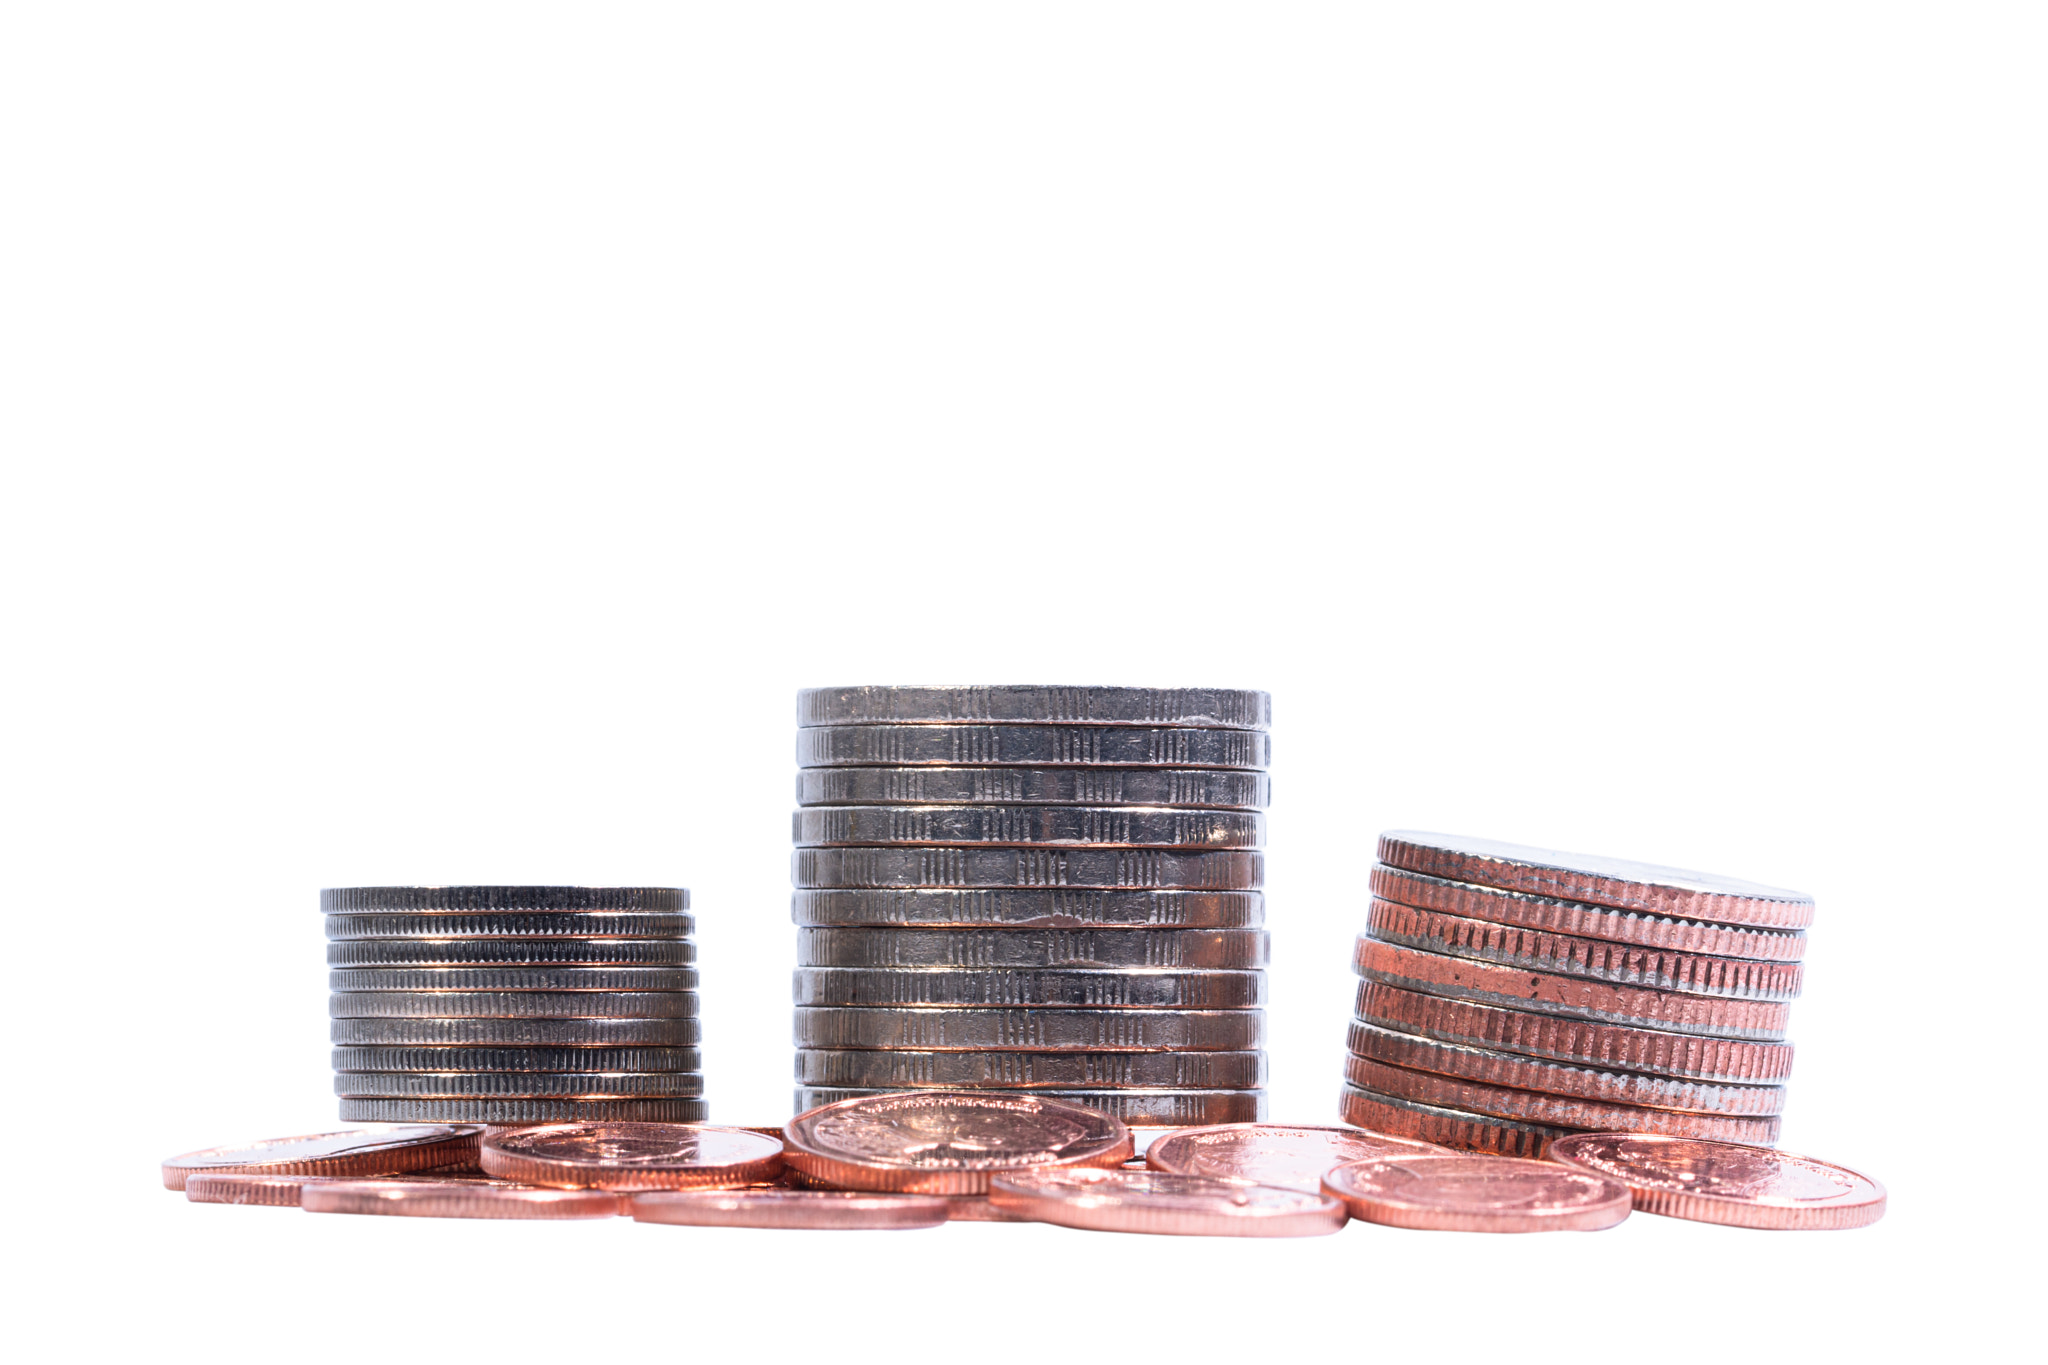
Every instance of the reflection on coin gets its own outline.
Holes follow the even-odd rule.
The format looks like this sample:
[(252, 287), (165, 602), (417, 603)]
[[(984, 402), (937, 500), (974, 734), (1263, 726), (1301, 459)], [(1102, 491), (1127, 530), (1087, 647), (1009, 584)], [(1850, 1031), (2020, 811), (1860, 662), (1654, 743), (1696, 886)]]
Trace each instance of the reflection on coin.
[(681, 1225), (789, 1229), (902, 1229), (938, 1226), (948, 1220), (948, 1200), (935, 1196), (793, 1189), (751, 1189), (703, 1192), (660, 1192), (635, 1195), (629, 1205), (635, 1221)]
[(546, 1189), (493, 1182), (430, 1182), (371, 1180), (334, 1181), (303, 1189), (300, 1204), (306, 1212), (476, 1219), (565, 1219), (613, 1217), (624, 1211), (619, 1195), (599, 1190)]
[(858, 805), (963, 804), (1124, 805), (1240, 809), (1264, 808), (1270, 801), (1270, 779), (1264, 772), (1220, 769), (890, 766), (798, 769), (796, 799), (800, 806)]
[(450, 991), (393, 991), (333, 992), (328, 999), (331, 1018), (459, 1019), (464, 1018), (529, 1019), (576, 1019), (612, 1017), (642, 1019), (695, 1019), (699, 997), (688, 991), (472, 992)]
[(793, 813), (793, 841), (797, 846), (896, 845), (1179, 847), (1228, 849), (1261, 847), (1265, 839), (1264, 817), (1257, 812), (1126, 807), (1003, 805), (940, 805), (936, 806), (841, 806), (800, 808)]
[(782, 1143), (756, 1132), (735, 1128), (652, 1123), (570, 1123), (511, 1130), (493, 1130), (484, 1135), (480, 1161), (490, 1175), (531, 1184), (628, 1190), (717, 1188), (753, 1184), (774, 1178), (783, 1168)]
[(855, 724), (993, 722), (1020, 724), (1175, 725), (1262, 730), (1270, 727), (1270, 694), (1236, 689), (1013, 685), (975, 686), (891, 686), (809, 687), (798, 692), (797, 725), (806, 727)]
[(886, 1090), (915, 1089), (1114, 1088), (1247, 1089), (1265, 1083), (1265, 1060), (1263, 1052), (1130, 1052), (1112, 1053), (1004, 1051), (976, 1052), (799, 1050), (796, 1054), (796, 1080), (803, 1085)]
[(653, 1097), (694, 1097), (702, 1094), (703, 1078), (695, 1072), (588, 1072), (578, 1073), (511, 1071), (463, 1072), (366, 1072), (342, 1071), (335, 1074), (334, 1093), (349, 1098), (485, 1098), (602, 1100)]
[(442, 1121), (484, 1124), (537, 1124), (567, 1122), (626, 1122), (691, 1123), (704, 1121), (708, 1113), (705, 1101), (697, 1098), (651, 1098), (604, 1100), (492, 1098), (344, 1098), (340, 1104), (341, 1117), (347, 1121), (372, 1122)]
[(1844, 1229), (1869, 1225), (1883, 1217), (1887, 1196), (1883, 1186), (1871, 1178), (1833, 1163), (1758, 1147), (1636, 1133), (1588, 1133), (1562, 1139), (1552, 1145), (1550, 1158), (1568, 1167), (1619, 1182), (1631, 1190), (1637, 1210), (1689, 1220), (1760, 1229), (1795, 1230)]
[(804, 966), (877, 967), (1049, 968), (1064, 967), (1238, 969), (1265, 966), (1269, 940), (1264, 930), (805, 928), (798, 932), (798, 963)]
[(1265, 1016), (1261, 1010), (1182, 1011), (1176, 1010), (996, 1009), (937, 1007), (933, 1008), (800, 1008), (794, 1011), (794, 1041), (798, 1047), (829, 1049), (905, 1049), (925, 1051), (1252, 1051), (1264, 1046)]
[(1263, 884), (1264, 855), (1253, 851), (1178, 852), (1146, 849), (995, 849), (907, 846), (887, 848), (802, 848), (793, 851), (792, 883), (800, 889), (918, 887), (996, 888), (1073, 887), (1116, 889), (1256, 890)]
[(1099, 890), (1053, 887), (968, 889), (944, 888), (819, 889), (795, 891), (792, 898), (792, 919), (803, 926), (1001, 927), (1258, 928), (1265, 918), (1262, 891)]
[(701, 1053), (694, 1048), (516, 1047), (372, 1047), (338, 1047), (331, 1055), (332, 1069), (342, 1072), (693, 1072), (701, 1068)]
[[(202, 1172), (189, 1175), (184, 1188), (190, 1202), (269, 1207), (300, 1207), (301, 1190), (306, 1186), (356, 1178), (344, 1176), (286, 1175)], [(481, 1176), (424, 1172), (405, 1176), (386, 1176), (378, 1179), (418, 1181), (423, 1183), (486, 1180)]]
[(651, 939), (460, 939), (359, 939), (330, 942), (326, 958), (331, 967), (377, 968), (390, 967), (595, 966), (630, 967), (685, 967), (695, 961), (695, 946), (687, 941)]
[(1079, 1105), (1033, 1096), (951, 1092), (889, 1093), (843, 1100), (800, 1113), (785, 1127), (789, 1164), (807, 1177), (851, 1189), (950, 1195), (985, 1193), (990, 1173), (1043, 1166), (1116, 1165), (1134, 1150), (1130, 1132), (1119, 1120)]
[(1313, 1236), (1337, 1232), (1347, 1219), (1343, 1202), (1322, 1193), (1156, 1171), (1082, 1169), (999, 1173), (990, 1180), (991, 1203), (1031, 1220), (1090, 1230), (1171, 1235), (1222, 1236)]
[(1340, 1095), (1339, 1115), (1345, 1122), (1383, 1133), (1412, 1138), (1454, 1149), (1483, 1151), (1502, 1155), (1541, 1158), (1551, 1141), (1569, 1134), (1572, 1130), (1477, 1114), (1370, 1092), (1346, 1082)]
[(1147, 1147), (1146, 1164), (1153, 1170), (1319, 1192), (1323, 1175), (1337, 1165), (1373, 1157), (1443, 1150), (1432, 1144), (1344, 1127), (1309, 1127), (1246, 1123), (1191, 1128), (1163, 1135)]
[(370, 967), (337, 969), (329, 972), (329, 987), (333, 992), (425, 992), (448, 991), (481, 992), (669, 992), (694, 991), (698, 984), (698, 972), (689, 968), (548, 966), (544, 967)]
[[(1111, 1115), (1128, 1125), (1180, 1127), (1231, 1122), (1255, 1122), (1265, 1118), (1266, 1094), (1265, 1090), (1061, 1089), (1008, 1092), (1019, 1095), (1078, 1104)], [(826, 1105), (854, 1099), (882, 1097), (893, 1092), (880, 1089), (811, 1086), (797, 1089), (796, 1104), (800, 1107)]]
[(798, 767), (901, 765), (977, 766), (1040, 765), (1263, 769), (1270, 766), (1270, 736), (1263, 732), (1205, 729), (1006, 725), (874, 725), (798, 729), (797, 736)]
[(1496, 1233), (1604, 1229), (1625, 1220), (1630, 1210), (1629, 1191), (1620, 1182), (1567, 1169), (1551, 1162), (1445, 1152), (1391, 1155), (1339, 1165), (1323, 1178), (1323, 1190), (1344, 1202), (1354, 1218), (1404, 1228)]
[(989, 971), (942, 968), (914, 969), (798, 968), (794, 974), (795, 1003), (804, 1006), (928, 1005), (1020, 1007), (1149, 1008), (1196, 1010), (1253, 1008), (1265, 1004), (1265, 974), (1258, 971), (1066, 970), (1061, 969)]
[(389, 886), (324, 889), (320, 894), (322, 914), (429, 913), (457, 913), (480, 914), (595, 912), (646, 914), (679, 914), (689, 909), (688, 890), (681, 888), (639, 887), (509, 886)]
[(955, 1222), (1021, 1222), (1030, 1220), (994, 1205), (987, 1195), (969, 1195), (947, 1196), (948, 1220)]
[(468, 1046), (519, 1048), (644, 1047), (689, 1049), (701, 1041), (701, 1024), (694, 1018), (654, 1019), (618, 1018), (507, 1019), (499, 1018), (334, 1018), (330, 1024), (330, 1041), (340, 1046)]
[(475, 1158), (481, 1130), (473, 1127), (431, 1123), (380, 1129), (364, 1128), (266, 1140), (245, 1145), (204, 1149), (173, 1157), (162, 1163), (162, 1178), (167, 1189), (182, 1190), (188, 1177), (197, 1172), (353, 1176), (391, 1174), (447, 1166)]
[(422, 938), (476, 939), (481, 938), (575, 938), (676, 940), (692, 935), (695, 921), (689, 914), (663, 914), (591, 912), (484, 914), (398, 912), (386, 914), (373, 913), (331, 914), (325, 920), (325, 936), (331, 941)]

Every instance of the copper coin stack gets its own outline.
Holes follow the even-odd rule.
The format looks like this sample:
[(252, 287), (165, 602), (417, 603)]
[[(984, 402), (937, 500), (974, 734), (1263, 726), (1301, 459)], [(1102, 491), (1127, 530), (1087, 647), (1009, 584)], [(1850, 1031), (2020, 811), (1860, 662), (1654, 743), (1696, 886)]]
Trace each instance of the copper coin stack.
[(1021, 1091), (1093, 1106), (1134, 1125), (1185, 1125), (1258, 1119), (1264, 1115), (1263, 807), (1269, 802), (1270, 698), (1260, 691), (1107, 687), (830, 687), (800, 692), (793, 913), (800, 935), (795, 979), (796, 1109), (905, 1090)]
[(365, 1122), (523, 1124), (581, 1121), (699, 1121), (707, 1117), (700, 1069), (697, 977), (687, 890), (656, 887), (491, 886), (331, 888), (320, 893), (329, 947), (332, 1059), (343, 1120)]
[(1701, 873), (1454, 836), (1397, 830), (1380, 837), (1368, 928), (1357, 942), (1353, 967), (1361, 975), (1339, 1113), (1358, 1126), (1460, 1148), (1539, 1158), (1553, 1141), (1579, 1131), (1618, 1131), (1767, 1146), (1776, 1142), (1793, 1048), (1784, 1040), (1814, 902), (1803, 894)]

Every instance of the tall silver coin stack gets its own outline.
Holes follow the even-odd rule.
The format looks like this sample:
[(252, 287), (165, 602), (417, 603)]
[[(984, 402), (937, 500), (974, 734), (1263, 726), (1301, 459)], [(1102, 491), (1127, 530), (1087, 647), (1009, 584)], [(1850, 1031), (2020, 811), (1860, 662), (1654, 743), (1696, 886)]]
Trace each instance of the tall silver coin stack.
[(855, 1096), (914, 1089), (1025, 1090), (1103, 1108), (1133, 1125), (1188, 1125), (1261, 1119), (1265, 1115), (1263, 814), (1269, 798), (1270, 698), (1260, 691), (1031, 686), (874, 687), (813, 688), (799, 693), (793, 915), (800, 932), (794, 1021), (798, 1110)]
[(1381, 835), (1367, 930), (1357, 941), (1353, 965), (1361, 977), (1339, 1113), (1359, 1126), (1463, 1148), (1541, 1157), (1552, 1141), (1573, 1132), (1625, 1130), (1768, 1146), (1778, 1137), (1793, 1049), (1785, 1037), (1814, 901), (1800, 893), (1697, 872), (1441, 834), (1399, 831)]
[(700, 1066), (697, 979), (688, 892), (682, 888), (538, 886), (389, 886), (328, 889), (320, 893), (327, 934), (335, 1086), (344, 1121), (518, 1124), (581, 1120), (699, 1121), (707, 1117)]

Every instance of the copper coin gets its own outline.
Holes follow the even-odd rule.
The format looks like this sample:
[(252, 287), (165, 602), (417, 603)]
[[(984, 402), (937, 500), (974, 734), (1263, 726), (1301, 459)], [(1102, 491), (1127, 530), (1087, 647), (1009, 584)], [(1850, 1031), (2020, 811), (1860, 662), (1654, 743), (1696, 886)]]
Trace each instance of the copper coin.
[(1038, 1167), (1113, 1166), (1129, 1158), (1134, 1149), (1131, 1133), (1121, 1121), (1097, 1110), (1039, 1096), (937, 1091), (890, 1094), (841, 1100), (797, 1115), (787, 1126), (788, 1163), (806, 1176), (850, 1189), (954, 1195), (986, 1193), (991, 1173)]
[(1023, 1216), (998, 1207), (985, 1194), (946, 1196), (945, 1201), (948, 1208), (948, 1220), (956, 1222), (1018, 1222), (1031, 1221)]
[(990, 1180), (990, 1200), (995, 1206), (1031, 1220), (1088, 1230), (1166, 1235), (1276, 1237), (1325, 1235), (1340, 1230), (1348, 1216), (1341, 1201), (1321, 1193), (1185, 1174), (1084, 1168), (1000, 1173)]
[(1345, 1203), (1352, 1217), (1369, 1222), (1414, 1229), (1496, 1233), (1598, 1230), (1619, 1224), (1630, 1214), (1630, 1191), (1618, 1180), (1559, 1167), (1551, 1162), (1449, 1152), (1379, 1157), (1337, 1167), (1323, 1179), (1322, 1189)]
[(618, 1195), (604, 1190), (539, 1188), (510, 1182), (476, 1181), (340, 1180), (304, 1187), (300, 1205), (306, 1212), (472, 1219), (565, 1219), (614, 1217), (624, 1211), (624, 1200)]
[(1386, 1029), (1366, 1021), (1353, 1020), (1346, 1040), (1350, 1054), (1401, 1067), (1477, 1082), (1597, 1102), (1704, 1113), (1754, 1116), (1779, 1114), (1785, 1101), (1785, 1087), (1718, 1084), (1569, 1065), (1503, 1052), (1467, 1047)]
[(1635, 1027), (1762, 1041), (1781, 1041), (1790, 1016), (1786, 1002), (1731, 999), (1677, 993), (1538, 972), (1396, 945), (1361, 936), (1356, 942), (1353, 968), (1366, 978), (1412, 990), (1536, 1012), (1558, 1014)]
[(170, 1158), (161, 1165), (165, 1188), (182, 1191), (189, 1176), (198, 1172), (349, 1176), (354, 1177), (402, 1173), (469, 1162), (476, 1158), (481, 1128), (443, 1124), (413, 1124), (394, 1127), (363, 1128), (267, 1140), (246, 1145), (205, 1149)]
[[(1209, 1089), (1094, 1089), (1062, 1088), (1007, 1092), (989, 1090), (981, 1093), (1014, 1093), (1077, 1104), (1115, 1116), (1129, 1126), (1176, 1127), (1262, 1120), (1266, 1115), (1266, 1092), (1261, 1089), (1233, 1090)], [(892, 1094), (883, 1088), (809, 1087), (796, 1090), (796, 1106), (802, 1110), (852, 1099)]]
[(1339, 1115), (1346, 1122), (1378, 1132), (1412, 1138), (1453, 1149), (1482, 1151), (1510, 1156), (1542, 1157), (1551, 1142), (1575, 1131), (1426, 1104), (1367, 1091), (1346, 1082), (1340, 1098)]
[(1715, 875), (1593, 855), (1573, 854), (1489, 840), (1411, 831), (1390, 831), (1380, 836), (1378, 854), (1382, 863), (1441, 878), (1568, 900), (1718, 923), (1780, 929), (1801, 929), (1811, 923), (1815, 903), (1805, 894)]
[[(185, 1190), (188, 1200), (197, 1203), (215, 1203), (244, 1206), (299, 1207), (303, 1188), (311, 1185), (332, 1183), (353, 1179), (345, 1176), (277, 1175), (238, 1173), (195, 1173), (186, 1180)], [(428, 1184), (469, 1183), (502, 1184), (467, 1170), (421, 1172), (402, 1176), (379, 1177), (380, 1180)]]
[(1720, 1082), (1763, 1083), (1782, 1081), (1791, 1069), (1794, 1048), (1788, 1043), (1747, 1042), (1597, 1023), (1425, 994), (1369, 980), (1361, 983), (1356, 1000), (1357, 1015), (1372, 1024), (1453, 1044), (1491, 1049), (1557, 1061), (1663, 1076)]
[(1637, 1133), (1587, 1133), (1559, 1140), (1550, 1147), (1550, 1158), (1569, 1167), (1619, 1181), (1632, 1191), (1635, 1209), (1670, 1217), (1756, 1229), (1779, 1230), (1849, 1229), (1874, 1223), (1883, 1216), (1888, 1195), (1878, 1181), (1834, 1163), (1759, 1147)]
[(1369, 874), (1373, 896), (1405, 906), (1528, 929), (1722, 957), (1794, 962), (1802, 958), (1806, 940), (1802, 932), (1739, 927), (1607, 907), (1458, 882), (1379, 864)]
[(710, 1125), (624, 1122), (585, 1122), (487, 1130), (483, 1137), (480, 1158), (484, 1170), (493, 1176), (538, 1185), (629, 1190), (720, 1188), (753, 1184), (772, 1179), (783, 1169), (782, 1143), (760, 1132)]
[(1147, 1148), (1146, 1165), (1164, 1173), (1193, 1175), (1311, 1191), (1320, 1190), (1322, 1176), (1335, 1166), (1372, 1157), (1443, 1150), (1430, 1143), (1345, 1127), (1308, 1127), (1245, 1123), (1184, 1129), (1162, 1136)]
[(1492, 961), (1514, 967), (1671, 991), (1749, 999), (1793, 999), (1800, 993), (1802, 964), (1725, 958), (1567, 935), (1414, 908), (1375, 898), (1369, 907), (1369, 931), (1375, 938), (1422, 950)]
[(751, 1189), (701, 1192), (659, 1192), (636, 1195), (629, 1202), (634, 1221), (683, 1225), (788, 1229), (896, 1229), (934, 1227), (948, 1221), (948, 1200), (935, 1196), (794, 1189)]

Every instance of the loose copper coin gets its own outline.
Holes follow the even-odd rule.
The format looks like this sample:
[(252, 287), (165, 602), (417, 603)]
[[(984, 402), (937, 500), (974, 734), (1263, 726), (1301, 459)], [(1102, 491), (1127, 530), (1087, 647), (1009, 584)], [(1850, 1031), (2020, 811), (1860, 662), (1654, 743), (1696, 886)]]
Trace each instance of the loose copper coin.
[(1031, 1221), (1023, 1216), (995, 1206), (987, 1195), (958, 1195), (944, 1197), (948, 1210), (948, 1220), (956, 1222), (976, 1221), (985, 1222), (1018, 1222)]
[(624, 1211), (622, 1196), (604, 1190), (539, 1188), (508, 1182), (433, 1182), (386, 1180), (341, 1180), (304, 1187), (300, 1204), (306, 1212), (476, 1219), (565, 1219), (614, 1217)]
[(443, 1124), (414, 1124), (395, 1127), (363, 1128), (267, 1140), (239, 1146), (204, 1149), (167, 1159), (161, 1166), (165, 1188), (182, 1191), (189, 1176), (199, 1172), (350, 1176), (355, 1177), (401, 1173), (470, 1162), (476, 1158), (481, 1128)]
[[(1265, 1090), (1173, 1089), (1098, 1089), (1056, 1088), (1015, 1092), (1082, 1105), (1114, 1116), (1126, 1124), (1159, 1127), (1176, 1127), (1262, 1120), (1266, 1114)], [(807, 1086), (796, 1090), (796, 1106), (802, 1110), (850, 1099), (870, 1097), (893, 1093), (887, 1089)]]
[(1326, 1235), (1340, 1230), (1348, 1216), (1341, 1201), (1322, 1193), (1166, 1172), (1086, 1169), (1003, 1172), (990, 1179), (990, 1200), (995, 1206), (1031, 1220), (1088, 1230), (1166, 1235), (1273, 1237)]
[(1630, 1192), (1620, 1181), (1562, 1168), (1551, 1162), (1446, 1152), (1379, 1157), (1339, 1166), (1323, 1178), (1322, 1190), (1345, 1203), (1352, 1217), (1379, 1224), (1416, 1229), (1498, 1233), (1601, 1230), (1622, 1222), (1630, 1212)]
[(1635, 1027), (1762, 1041), (1782, 1040), (1790, 1014), (1786, 1002), (1733, 999), (1670, 992), (1527, 970), (1435, 952), (1427, 952), (1360, 936), (1355, 945), (1354, 968), (1363, 977), (1407, 989), (1529, 1011), (1564, 1015)]
[(1160, 1137), (1148, 1147), (1145, 1160), (1148, 1168), (1171, 1174), (1182, 1174), (1311, 1191), (1320, 1191), (1322, 1176), (1337, 1165), (1374, 1157), (1443, 1150), (1429, 1143), (1346, 1127), (1307, 1127), (1246, 1123), (1183, 1129)]
[(890, 1094), (841, 1100), (797, 1115), (785, 1128), (789, 1164), (807, 1177), (851, 1189), (952, 1195), (985, 1193), (991, 1173), (1038, 1167), (1113, 1166), (1129, 1158), (1134, 1149), (1131, 1133), (1120, 1120), (1090, 1108), (1035, 1096), (940, 1091)]
[(704, 1125), (620, 1122), (547, 1124), (528, 1128), (487, 1130), (479, 1158), (490, 1175), (537, 1185), (628, 1190), (720, 1188), (756, 1184), (775, 1178), (783, 1168), (782, 1142), (755, 1131)]
[[(185, 1190), (188, 1200), (195, 1203), (214, 1203), (244, 1206), (300, 1207), (302, 1190), (307, 1186), (348, 1181), (351, 1177), (300, 1175), (271, 1175), (240, 1173), (196, 1173), (187, 1178)], [(423, 1172), (415, 1175), (380, 1177), (384, 1181), (400, 1181), (426, 1184), (469, 1183), (497, 1184), (485, 1177), (468, 1174)]]
[(937, 1226), (949, 1220), (948, 1199), (936, 1196), (793, 1189), (750, 1189), (700, 1192), (660, 1192), (635, 1195), (629, 1202), (634, 1221), (683, 1225), (791, 1229), (904, 1229)]
[(1551, 1142), (1574, 1131), (1425, 1104), (1373, 1092), (1345, 1083), (1340, 1099), (1339, 1114), (1346, 1122), (1378, 1132), (1413, 1138), (1452, 1149), (1481, 1151), (1510, 1156), (1541, 1157)]
[(1446, 879), (1619, 908), (1725, 924), (1799, 930), (1811, 923), (1814, 907), (1811, 896), (1721, 876), (1592, 855), (1567, 853), (1482, 839), (1411, 831), (1393, 831), (1380, 835), (1378, 854), (1382, 863)]
[(1887, 1197), (1884, 1187), (1872, 1178), (1833, 1163), (1759, 1147), (1637, 1133), (1587, 1133), (1561, 1139), (1550, 1148), (1550, 1158), (1573, 1169), (1617, 1180), (1632, 1192), (1635, 1209), (1688, 1220), (1767, 1230), (1849, 1229), (1874, 1223), (1884, 1215)]

